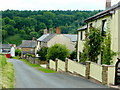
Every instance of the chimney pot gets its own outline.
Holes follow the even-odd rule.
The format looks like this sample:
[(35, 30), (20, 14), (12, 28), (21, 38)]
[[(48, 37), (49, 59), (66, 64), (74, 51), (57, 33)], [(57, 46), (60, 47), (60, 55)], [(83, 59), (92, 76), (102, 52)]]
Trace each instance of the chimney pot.
[(57, 27), (56, 30), (56, 34), (61, 34), (61, 32), (60, 27)]
[(47, 34), (47, 29), (44, 29), (44, 34)]
[(106, 0), (106, 9), (110, 8), (111, 6), (111, 0)]

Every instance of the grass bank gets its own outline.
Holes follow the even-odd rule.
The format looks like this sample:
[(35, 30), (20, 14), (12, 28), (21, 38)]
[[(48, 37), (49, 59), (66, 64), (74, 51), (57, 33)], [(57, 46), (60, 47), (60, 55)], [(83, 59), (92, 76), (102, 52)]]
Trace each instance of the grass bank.
[(22, 59), (19, 60), (23, 61), (30, 66), (36, 69), (45, 73), (58, 73), (55, 71), (50, 69), (44, 68), (37, 64), (31, 64), (28, 60)]
[(7, 62), (7, 60), (5, 56), (6, 55), (0, 55), (0, 88), (4, 89), (5, 88), (14, 88), (14, 72), (13, 65), (9, 62)]

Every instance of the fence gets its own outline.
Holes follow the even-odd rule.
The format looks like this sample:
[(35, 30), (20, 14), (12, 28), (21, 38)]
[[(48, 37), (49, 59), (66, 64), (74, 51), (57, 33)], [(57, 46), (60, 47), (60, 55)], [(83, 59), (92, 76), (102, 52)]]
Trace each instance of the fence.
[(69, 59), (66, 59), (65, 62), (62, 61), (58, 59), (57, 59), (54, 61), (50, 60), (49, 64), (49, 68), (52, 69), (56, 70), (57, 71), (62, 71), (69, 72), (75, 74), (77, 74), (84, 77), (88, 79), (93, 79), (102, 83), (103, 84), (109, 84), (107, 85), (111, 84), (114, 85), (115, 75), (115, 66), (105, 65), (101, 65), (88, 61), (87, 60), (86, 65), (81, 64), (77, 62), (73, 61)]

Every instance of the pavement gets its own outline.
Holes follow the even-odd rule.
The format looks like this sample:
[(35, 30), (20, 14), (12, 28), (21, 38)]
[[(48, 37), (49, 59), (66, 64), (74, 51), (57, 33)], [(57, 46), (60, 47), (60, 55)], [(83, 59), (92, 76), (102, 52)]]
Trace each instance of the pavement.
[(15, 88), (107, 88), (109, 87), (100, 84), (94, 83), (86, 79), (74, 76), (68, 75), (69, 74), (59, 73), (44, 73), (33, 68), (29, 66), (23, 62), (19, 60), (15, 59), (10, 59), (9, 61), (13, 63), (14, 68), (15, 72)]

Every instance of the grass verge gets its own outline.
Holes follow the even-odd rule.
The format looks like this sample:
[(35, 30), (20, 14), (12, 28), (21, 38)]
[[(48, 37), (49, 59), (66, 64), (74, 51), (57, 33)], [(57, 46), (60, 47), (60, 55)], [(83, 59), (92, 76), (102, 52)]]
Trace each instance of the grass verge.
[(22, 59), (19, 60), (23, 61), (30, 66), (36, 69), (45, 73), (58, 73), (56, 71), (49, 69), (44, 68), (37, 64), (31, 64), (28, 60)]
[(7, 62), (7, 60), (5, 56), (6, 55), (0, 55), (0, 87), (1, 89), (8, 88), (14, 88), (14, 72), (13, 65), (9, 62)]
[(2, 72), (2, 88), (14, 88), (14, 71), (13, 66), (10, 62), (6, 62), (8, 63), (3, 67)]

